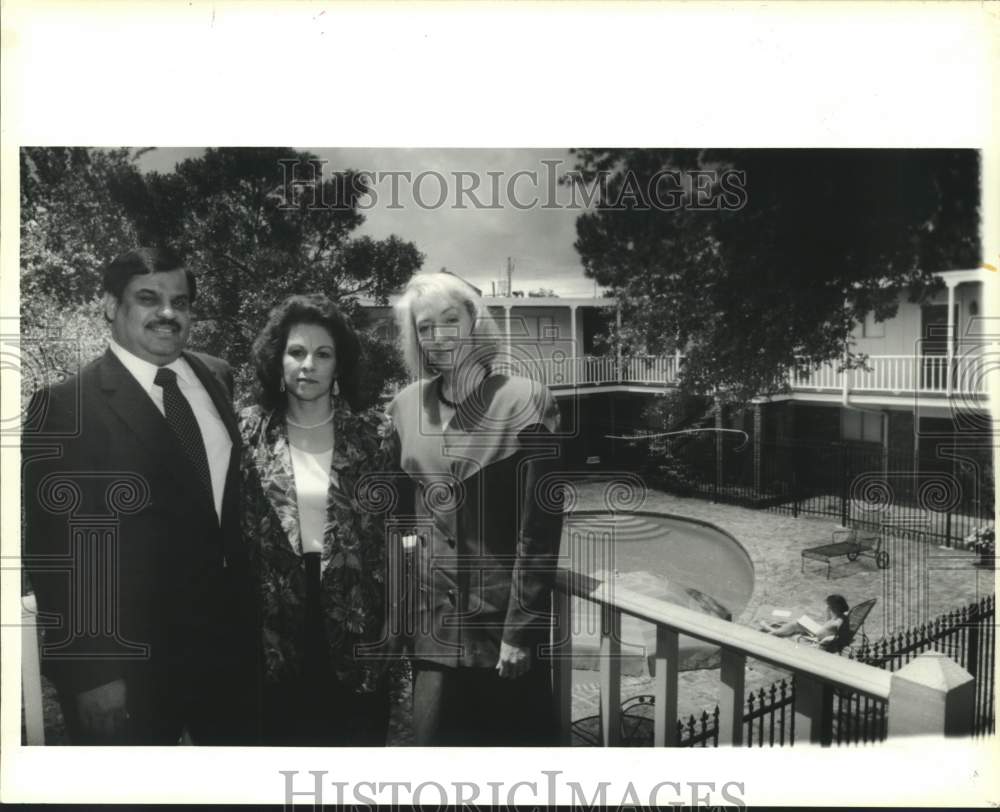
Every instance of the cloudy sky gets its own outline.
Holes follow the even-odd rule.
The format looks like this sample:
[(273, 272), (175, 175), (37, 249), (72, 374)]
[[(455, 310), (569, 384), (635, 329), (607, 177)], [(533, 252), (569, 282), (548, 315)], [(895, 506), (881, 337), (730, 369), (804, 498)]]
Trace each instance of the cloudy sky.
[[(513, 288), (527, 291), (541, 287), (551, 288), (560, 296), (589, 296), (595, 293), (594, 283), (584, 275), (574, 248), (576, 218), (584, 208), (582, 198), (574, 202), (569, 188), (555, 185), (555, 179), (574, 165), (567, 149), (306, 149), (326, 162), (324, 172), (351, 169), (372, 172), (376, 198), (367, 201), (366, 221), (359, 232), (379, 239), (394, 234), (415, 244), (425, 256), (425, 270), (444, 268), (459, 274), (489, 293), (492, 281), (504, 276), (508, 256), (514, 264)], [(169, 171), (182, 159), (199, 155), (202, 149), (160, 148), (140, 158), (142, 170)]]

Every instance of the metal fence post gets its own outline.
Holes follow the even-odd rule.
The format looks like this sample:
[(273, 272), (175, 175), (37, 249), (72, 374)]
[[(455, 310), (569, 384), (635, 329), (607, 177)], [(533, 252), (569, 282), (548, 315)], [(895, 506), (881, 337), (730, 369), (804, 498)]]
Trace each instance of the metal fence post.
[(848, 506), (849, 496), (849, 478), (850, 472), (847, 457), (847, 445), (842, 443), (840, 446), (841, 466), (841, 524), (844, 528), (848, 526), (849, 514)]
[(979, 603), (971, 605), (968, 618), (967, 635), (966, 670), (972, 675), (974, 679), (978, 679), (979, 637), (981, 619)]
[[(724, 449), (722, 439), (723, 435), (721, 431), (715, 431), (715, 467), (714, 490), (714, 501), (719, 502), (719, 492), (723, 476), (724, 456)], [(715, 425), (716, 430), (724, 428), (723, 409), (720, 401), (716, 398)]]

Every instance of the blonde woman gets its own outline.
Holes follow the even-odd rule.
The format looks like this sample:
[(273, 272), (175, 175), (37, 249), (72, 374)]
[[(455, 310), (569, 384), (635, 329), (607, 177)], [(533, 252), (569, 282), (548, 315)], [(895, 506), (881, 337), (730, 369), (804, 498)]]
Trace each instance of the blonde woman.
[(417, 594), (411, 596), (414, 614), (409, 644), (414, 673), (413, 696), (414, 735), (416, 745), (554, 745), (555, 721), (548, 662), (540, 656), (551, 630), (550, 592), (562, 525), (561, 498), (542, 499), (539, 481), (560, 464), (559, 411), (552, 395), (542, 384), (497, 372), (499, 333), (477, 291), (454, 275), (444, 272), (414, 276), (395, 307), (404, 358), (415, 381), (397, 395), (387, 410), (392, 423), (386, 444), (404, 477), (396, 512), (415, 540)]

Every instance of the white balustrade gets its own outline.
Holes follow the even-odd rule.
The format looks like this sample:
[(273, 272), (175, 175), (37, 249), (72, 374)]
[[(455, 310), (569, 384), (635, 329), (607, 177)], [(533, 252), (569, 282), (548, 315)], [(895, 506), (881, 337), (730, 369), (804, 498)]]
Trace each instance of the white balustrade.
[[(967, 710), (967, 680), (958, 677), (945, 684), (935, 676), (938, 671), (910, 669), (905, 680), (898, 679), (891, 672), (842, 657), (646, 595), (616, 584), (614, 590), (592, 577), (562, 569), (558, 572), (553, 603), (556, 615), (553, 637), (553, 684), (560, 711), (563, 744), (571, 743), (572, 702), (571, 655), (574, 597), (601, 606), (600, 714), (602, 745), (611, 747), (621, 743), (621, 628), (623, 615), (654, 624), (657, 628), (654, 676), (653, 745), (677, 745), (678, 689), (678, 635), (682, 634), (721, 647), (719, 743), (736, 746), (743, 745), (746, 659), (751, 658), (793, 673), (795, 688), (795, 739), (797, 743), (828, 744), (831, 736), (833, 690), (838, 689), (889, 702), (889, 736), (896, 731), (964, 735), (971, 733), (973, 720)], [(925, 712), (929, 703), (935, 707), (935, 714)], [(949, 663), (952, 672), (959, 666)]]
[[(805, 359), (788, 373), (791, 390), (841, 392), (844, 388), (844, 376), (847, 375), (847, 392), (899, 395), (915, 393), (937, 395), (957, 394), (978, 396), (986, 394), (985, 367), (980, 355), (956, 356), (951, 365), (951, 389), (948, 388), (948, 362), (945, 356), (878, 355), (867, 357), (863, 366), (841, 371), (839, 361), (825, 362), (814, 368)], [(595, 356), (509, 359), (495, 364), (498, 371), (526, 377), (552, 387), (609, 384), (673, 386), (677, 384), (683, 355), (628, 355), (621, 359), (621, 375), (616, 356)]]

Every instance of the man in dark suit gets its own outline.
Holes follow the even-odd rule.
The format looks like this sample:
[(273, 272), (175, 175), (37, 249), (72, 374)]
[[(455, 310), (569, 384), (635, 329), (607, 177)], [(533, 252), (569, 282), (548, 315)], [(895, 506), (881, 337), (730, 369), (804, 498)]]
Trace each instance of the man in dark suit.
[(196, 281), (173, 250), (140, 248), (117, 257), (104, 271), (105, 316), (112, 330), (108, 350), (71, 379), (37, 392), (28, 407), (22, 439), (26, 562), (45, 633), (41, 664), (58, 689), (70, 739), (76, 744), (175, 744), (186, 734), (198, 744), (248, 744), (254, 742), (257, 629), (248, 559), (240, 537), (239, 434), (231, 404), (232, 378), (228, 363), (210, 356), (187, 351)]

